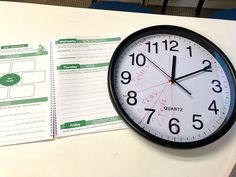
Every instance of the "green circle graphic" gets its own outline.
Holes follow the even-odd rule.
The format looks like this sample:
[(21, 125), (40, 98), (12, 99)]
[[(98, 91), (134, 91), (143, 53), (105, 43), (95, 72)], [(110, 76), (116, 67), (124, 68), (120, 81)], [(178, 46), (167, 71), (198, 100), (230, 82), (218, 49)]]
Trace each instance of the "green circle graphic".
[(19, 75), (12, 73), (11, 74), (7, 74), (1, 77), (0, 80), (0, 84), (4, 86), (9, 86), (16, 85), (20, 80), (21, 79)]

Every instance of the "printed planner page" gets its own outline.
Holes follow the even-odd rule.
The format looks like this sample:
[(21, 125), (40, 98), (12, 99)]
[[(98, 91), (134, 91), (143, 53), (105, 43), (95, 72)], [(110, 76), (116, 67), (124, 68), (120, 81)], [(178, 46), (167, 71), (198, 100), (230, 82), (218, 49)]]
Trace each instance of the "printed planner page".
[(109, 97), (107, 85), (107, 73), (109, 62), (114, 51), (117, 46), (121, 41), (121, 37), (115, 37), (113, 38), (100, 38), (78, 39), (60, 39), (55, 42), (54, 50), (56, 63), (55, 72), (56, 91), (57, 129), (58, 136), (64, 136), (76, 134), (94, 132), (118, 129), (126, 127), (122, 120), (117, 114), (113, 107)]
[(27, 44), (22, 44), (18, 45), (10, 45), (0, 46), (0, 145), (5, 145), (44, 140), (51, 138), (52, 129), (50, 111), (51, 104), (50, 103), (50, 65), (49, 44), (43, 44), (31, 45)]

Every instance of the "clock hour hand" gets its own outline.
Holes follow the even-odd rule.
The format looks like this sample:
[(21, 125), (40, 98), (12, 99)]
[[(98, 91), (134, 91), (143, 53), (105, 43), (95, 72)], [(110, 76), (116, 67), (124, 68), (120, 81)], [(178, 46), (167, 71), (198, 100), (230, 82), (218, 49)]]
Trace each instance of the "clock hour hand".
[(207, 72), (208, 70), (208, 72), (212, 70), (210, 70), (211, 68), (211, 66), (208, 66), (204, 67), (204, 68), (190, 73), (179, 77), (173, 80), (175, 81), (188, 77), (196, 74), (205, 71), (203, 72)]
[[(171, 81), (171, 78), (171, 76), (170, 76), (162, 69), (156, 64), (146, 56), (142, 53), (143, 56), (159, 70), (167, 77), (168, 77), (169, 80), (170, 78), (169, 82), (170, 80), (172, 83), (176, 83), (179, 87), (181, 87), (187, 94), (191, 96), (192, 94), (180, 84), (174, 80), (172, 81), (174, 82)], [(175, 61), (175, 66), (176, 64), (176, 56), (172, 58), (174, 59), (172, 60), (175, 60), (174, 63)]]
[(180, 84), (178, 82), (177, 83), (175, 79), (176, 71), (176, 62), (177, 58), (174, 54), (172, 60), (172, 65), (171, 78), (170, 82), (173, 83), (175, 83), (180, 87), (186, 92), (190, 95), (192, 94)]
[(173, 56), (172, 63), (172, 67), (171, 76), (171, 80), (169, 80), (173, 83), (175, 80), (176, 64), (176, 56)]

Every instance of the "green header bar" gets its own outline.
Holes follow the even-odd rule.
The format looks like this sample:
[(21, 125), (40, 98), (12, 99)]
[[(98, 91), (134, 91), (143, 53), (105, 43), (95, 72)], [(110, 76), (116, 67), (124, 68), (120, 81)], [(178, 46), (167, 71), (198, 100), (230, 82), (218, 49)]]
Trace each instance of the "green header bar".
[(108, 42), (119, 41), (122, 39), (119, 37), (113, 37), (115, 38), (110, 38), (94, 39), (78, 39), (72, 38), (64, 39), (60, 39), (56, 41), (56, 44), (60, 44), (73, 43), (93, 43)]
[(118, 116), (115, 116), (111, 117), (103, 118), (91, 120), (85, 121), (87, 120), (83, 120), (71, 122), (67, 122), (61, 125), (60, 128), (63, 129), (69, 129), (73, 128), (82, 127), (86, 126), (93, 125), (101, 124), (111, 122), (119, 121), (122, 119)]
[(19, 54), (5, 55), (0, 55), (0, 59), (6, 59), (17, 58), (28, 57), (35, 56), (46, 55), (49, 53), (46, 51), (44, 52), (39, 52), (27, 53)]
[(48, 101), (48, 97), (44, 97), (40, 98), (36, 98), (30, 99), (18, 100), (12, 101), (0, 102), (0, 107), (9, 106), (22, 104), (35, 103), (42, 102), (46, 102)]
[(1, 49), (6, 49), (19, 48), (28, 47), (28, 44), (19, 44), (15, 45), (11, 45), (1, 46)]
[(79, 64), (68, 64), (57, 66), (57, 70), (65, 70), (80, 69), (91, 68), (104, 67), (109, 66), (109, 64), (107, 61), (106, 63), (102, 63), (90, 64), (81, 64), (83, 65)]
[[(34, 56), (47, 55), (48, 53), (48, 52), (44, 46), (40, 45), (37, 46), (39, 47), (35, 49), (36, 51), (37, 52), (26, 53), (12, 54), (4, 55), (0, 55), (0, 59), (10, 59), (14, 58), (29, 57)], [(28, 47), (28, 44), (21, 44), (23, 45), (27, 45)], [(11, 45), (14, 46), (19, 46), (17, 45)]]

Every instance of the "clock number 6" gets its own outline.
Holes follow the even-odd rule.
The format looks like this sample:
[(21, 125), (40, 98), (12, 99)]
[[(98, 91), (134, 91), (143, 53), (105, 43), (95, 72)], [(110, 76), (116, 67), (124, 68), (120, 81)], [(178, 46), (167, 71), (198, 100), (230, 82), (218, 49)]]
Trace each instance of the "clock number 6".
[(137, 97), (136, 99), (137, 93), (134, 91), (129, 91), (128, 94), (127, 103), (132, 106), (135, 105), (136, 105), (137, 101)]
[[(176, 124), (179, 123), (179, 120), (176, 118), (171, 118), (169, 122), (169, 129), (172, 134), (178, 134), (180, 132), (180, 128), (178, 124)], [(174, 121), (178, 122), (176, 123), (174, 123), (172, 122)]]

